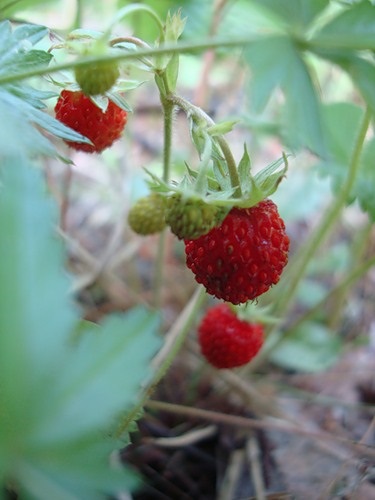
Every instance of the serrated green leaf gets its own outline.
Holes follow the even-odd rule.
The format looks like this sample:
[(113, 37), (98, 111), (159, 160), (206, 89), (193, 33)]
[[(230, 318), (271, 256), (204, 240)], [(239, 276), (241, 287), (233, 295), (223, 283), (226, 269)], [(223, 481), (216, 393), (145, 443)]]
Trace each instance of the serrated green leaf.
[[(375, 65), (371, 62), (357, 57), (353, 57), (341, 65), (349, 74), (355, 84), (372, 112), (372, 113), (375, 118)], [(374, 25), (375, 23), (375, 17), (374, 19)]]
[[(159, 338), (154, 334), (159, 326), (159, 316), (144, 308), (137, 308), (123, 315), (109, 317), (101, 325), (99, 332), (96, 328), (84, 335), (69, 357), (69, 367), (59, 376), (58, 389), (55, 402), (50, 402), (51, 408), (48, 422), (44, 422), (40, 430), (40, 440), (65, 440), (78, 434), (102, 428), (115, 415), (134, 404), (140, 388), (140, 383), (149, 377), (150, 372), (147, 368), (147, 362), (160, 344)], [(79, 415), (83, 412), (87, 413), (84, 421), (79, 420)], [(100, 397), (101, 405), (97, 406), (98, 397)], [(110, 391), (106, 392), (110, 386)]]
[[(90, 143), (88, 139), (82, 135), (66, 126), (61, 122), (52, 117), (46, 113), (29, 105), (23, 101), (10, 94), (3, 93), (3, 100), (10, 104), (19, 106), (12, 111), (16, 116), (18, 125), (12, 131), (12, 133), (16, 132), (13, 136), (13, 142), (15, 137), (22, 137), (26, 151), (30, 151), (34, 150), (35, 152), (53, 155), (54, 151), (51, 145), (37, 130), (30, 127), (30, 122), (38, 125), (52, 134), (65, 140)], [(23, 121), (25, 125), (26, 136), (19, 136), (19, 128)], [(33, 135), (35, 143), (26, 142), (27, 137)], [(39, 152), (36, 148), (39, 143), (42, 146), (43, 141), (43, 148)], [(19, 147), (19, 143), (14, 145)], [(6, 124), (8, 128), (10, 126)]]
[(271, 16), (278, 16), (279, 20), (284, 22), (286, 26), (307, 27), (315, 18), (318, 15), (328, 6), (330, 0), (284, 0), (281, 2), (278, 0), (253, 0), (253, 3), (263, 10), (267, 10)]
[(63, 269), (64, 256), (61, 242), (56, 239), (54, 224), (57, 219), (56, 207), (47, 199), (41, 171), (34, 169), (21, 154), (1, 158), (0, 224), (8, 237), (0, 239), (0, 284), (2, 297), (0, 320), (0, 459), (1, 479), (19, 485), (20, 498), (35, 498), (39, 500), (76, 498), (105, 499), (105, 493), (114, 494), (118, 489), (131, 487), (134, 483), (122, 470), (111, 469), (108, 456), (116, 444), (104, 435), (113, 427), (115, 417), (136, 403), (140, 386), (150, 377), (149, 359), (161, 342), (156, 335), (159, 319), (157, 314), (140, 307), (121, 315), (107, 318), (101, 326), (86, 330), (79, 342), (70, 343), (69, 338), (77, 323), (77, 310), (68, 297), (69, 281)]
[(4, 21), (0, 22), (0, 46), (4, 51), (4, 48), (8, 47), (10, 37), (12, 32), (11, 29), (11, 23), (7, 20), (8, 21)]
[(322, 124), (319, 98), (311, 77), (309, 69), (305, 62), (297, 51), (290, 51), (290, 58), (288, 62), (288, 72), (282, 87), (285, 94), (286, 100), (285, 106), (283, 111), (284, 127), (284, 139), (287, 145), (293, 149), (297, 149), (303, 146), (307, 147), (313, 151), (318, 155), (324, 157), (327, 155), (327, 149)]
[(345, 50), (351, 49), (355, 50), (359, 47), (364, 48), (367, 46), (374, 49), (375, 23), (375, 6), (367, 0), (364, 0), (358, 3), (355, 3), (349, 6), (335, 17), (327, 24), (313, 37), (313, 41), (318, 41), (320, 46), (334, 47), (336, 46)]
[(6, 74), (14, 73), (15, 74), (22, 71), (26, 71), (35, 67), (36, 66), (47, 66), (51, 60), (53, 56), (43, 51), (31, 50), (25, 54), (19, 53), (14, 55), (6, 61), (3, 61), (2, 64), (1, 73)]
[(272, 354), (271, 358), (273, 362), (285, 368), (292, 369), (303, 372), (319, 372), (327, 369), (337, 361), (341, 353), (342, 344), (339, 338), (335, 336), (324, 326), (317, 323), (310, 322), (304, 324), (281, 342), (281, 343)]
[[(285, 36), (268, 36), (270, 37), (261, 38), (245, 48), (244, 53), (245, 60), (249, 64), (253, 74), (251, 85), (251, 105), (257, 113), (261, 112), (267, 103), (274, 89), (284, 81), (287, 69), (284, 60), (283, 53), (288, 51), (289, 44)], [(275, 54), (279, 54), (280, 57), (275, 58)]]
[(61, 348), (76, 320), (76, 311), (72, 304), (66, 301), (66, 291), (70, 284), (62, 268), (63, 254), (61, 245), (53, 236), (53, 207), (50, 200), (46, 199), (39, 172), (33, 169), (21, 155), (14, 156), (2, 159), (1, 172), (2, 189), (0, 199), (0, 225), (8, 236), (0, 240), (0, 282), (2, 298), (0, 320), (0, 378), (1, 382), (0, 407), (7, 411), (0, 413), (0, 433), (1, 449), (7, 443), (12, 446), (13, 440), (25, 434), (35, 422), (35, 407), (43, 396), (40, 390), (44, 383), (47, 388), (52, 376), (57, 373), (61, 359)]
[(354, 190), (354, 196), (356, 196), (362, 209), (367, 212), (371, 220), (375, 223), (375, 198), (374, 194), (375, 190), (375, 170), (374, 166), (375, 144), (375, 140), (371, 139), (365, 146), (361, 160), (361, 166)]
[[(358, 128), (361, 122), (364, 112), (359, 106), (349, 103), (336, 103), (327, 105), (322, 108), (323, 124), (327, 147), (329, 152), (328, 159), (318, 164), (318, 170), (320, 174), (331, 178), (332, 182), (332, 186), (335, 192), (339, 191), (346, 176), (357, 135)], [(353, 200), (353, 196), (348, 202)]]
[(128, 491), (134, 488), (137, 482), (137, 477), (123, 468), (110, 466), (108, 457), (115, 447), (117, 443), (102, 439), (97, 434), (80, 440), (69, 441), (61, 445), (57, 452), (57, 448), (35, 448), (33, 455), (20, 461), (17, 470), (18, 474), (17, 479), (21, 483), (20, 500), (32, 498), (36, 500), (66, 500), (70, 499), (74, 500), (86, 498), (92, 500), (104, 500), (109, 497), (107, 493), (113, 493), (123, 490)]
[(22, 25), (18, 27), (12, 32), (9, 21), (3, 21), (0, 25), (0, 39), (4, 40), (0, 48), (0, 74), (8, 74), (10, 71), (14, 72), (25, 69), (32, 65), (44, 64), (48, 63), (52, 56), (46, 52), (35, 50), (30, 50), (33, 45), (45, 36), (49, 32), (46, 28), (36, 25)]
[(307, 146), (320, 155), (326, 155), (326, 149), (322, 129), (318, 96), (307, 65), (292, 41), (289, 37), (273, 35), (261, 38), (247, 47), (244, 52), (245, 59), (249, 64), (252, 71), (251, 92), (251, 101), (255, 111), (260, 112), (267, 103), (273, 91), (279, 87), (283, 90), (286, 99), (284, 113), (284, 138), (287, 144), (294, 149), (303, 146)]
[(44, 91), (38, 90), (26, 85), (8, 84), (5, 89), (11, 93), (22, 99), (22, 101), (26, 101), (30, 104), (37, 109), (45, 109), (46, 107), (44, 100), (56, 97), (59, 95), (55, 92), (51, 91)]
[[(54, 155), (54, 150), (50, 142), (33, 127), (30, 122), (30, 118), (25, 110), (29, 105), (20, 99), (0, 89), (0, 114), (1, 118), (0, 125), (0, 150), (3, 155), (12, 155), (17, 153), (21, 149), (30, 155)], [(41, 110), (35, 110), (42, 114)]]
[[(45, 106), (41, 99), (51, 97), (51, 93), (34, 90), (30, 86), (21, 82), (19, 83), (0, 87), (0, 107), (1, 111), (0, 136), (1, 152), (5, 155), (10, 155), (23, 149), (27, 155), (32, 156), (43, 154), (52, 156), (56, 154), (54, 147), (32, 124), (38, 125), (53, 134), (66, 140), (89, 143), (88, 139), (67, 127), (46, 113), (41, 111)], [(21, 25), (12, 32), (9, 21), (0, 22), (0, 40), (5, 41), (0, 47), (0, 72), (16, 71), (29, 66), (33, 67), (48, 63), (51, 57), (48, 53), (37, 50), (29, 50), (31, 45), (44, 37), (47, 32), (46, 28), (35, 25)]]
[(4, 18), (29, 8), (33, 8), (34, 9), (44, 4), (55, 2), (57, 0), (0, 0), (0, 18)]
[(23, 25), (16, 27), (13, 32), (13, 36), (14, 40), (23, 42), (27, 41), (33, 45), (34, 45), (48, 35), (48, 29), (44, 26), (33, 24), (23, 24)]

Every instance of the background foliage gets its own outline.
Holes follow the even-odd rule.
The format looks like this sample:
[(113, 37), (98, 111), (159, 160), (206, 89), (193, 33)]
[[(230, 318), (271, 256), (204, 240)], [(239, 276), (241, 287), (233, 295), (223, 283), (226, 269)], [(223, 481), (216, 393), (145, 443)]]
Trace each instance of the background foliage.
[[(153, 371), (149, 362), (161, 346), (163, 306), (154, 310), (148, 296), (124, 312), (105, 315), (97, 325), (85, 319), (85, 312), (70, 294), (73, 280), (66, 270), (67, 252), (61, 238), (55, 232), (62, 218), (46, 174), (46, 164), (70, 166), (71, 158), (61, 148), (59, 139), (86, 140), (54, 119), (50, 109), (60, 90), (47, 74), (58, 80), (55, 65), (67, 74), (77, 61), (60, 58), (48, 50), (51, 40), (61, 40), (71, 28), (90, 27), (87, 19), (94, 21), (93, 29), (104, 30), (115, 13), (133, 3), (129, 1), (94, 3), (104, 15), (100, 20), (94, 14), (92, 2), (53, 2), (46, 0), (0, 1), (0, 155), (1, 161), (0, 224), (4, 231), (0, 243), (0, 463), (1, 499), (14, 489), (21, 498), (55, 499), (98, 498), (134, 487), (134, 477), (123, 469), (110, 466), (109, 455), (128, 443), (129, 425), (138, 414), (147, 397), (142, 388), (158, 383), (184, 339), (182, 335), (169, 354), (168, 363)], [(213, 76), (216, 69), (236, 60), (244, 71), (241, 106), (223, 120), (241, 119), (242, 132), (251, 143), (255, 159), (263, 161), (264, 149), (271, 143), (291, 154), (289, 175), (275, 195), (281, 212), (292, 229), (293, 253), (284, 281), (259, 301), (259, 309), (271, 307), (268, 342), (262, 354), (243, 379), (267, 363), (290, 370), (313, 373), (328, 369), (356, 342), (369, 343), (369, 325), (363, 324), (355, 337), (347, 339), (342, 334), (349, 321), (355, 283), (374, 266), (372, 226), (375, 216), (374, 142), (372, 124), (375, 111), (375, 6), (368, 0), (342, 2), (325, 0), (242, 0), (223, 2), (221, 11), (213, 0), (152, 0), (137, 3), (149, 6), (165, 21), (168, 12), (180, 9), (187, 25), (173, 52), (181, 55), (180, 78), (189, 93), (200, 84), (195, 71), (206, 52), (214, 53)], [(147, 41), (152, 48), (148, 57), (158, 57), (157, 27), (139, 10), (117, 24), (117, 28)], [(150, 89), (153, 77), (133, 65), (135, 57), (124, 52), (124, 64), (129, 64), (130, 103), (137, 106), (138, 83), (145, 81)], [(193, 318), (183, 323), (189, 312), (190, 302), (174, 322), (184, 335), (192, 328)], [(173, 158), (177, 177), (185, 160), (176, 148)], [(140, 192), (146, 187), (138, 172), (130, 181)], [(160, 173), (160, 149), (150, 163), (154, 173)], [(117, 157), (103, 156), (112, 176)], [(355, 213), (355, 229), (347, 229), (352, 209)], [(308, 219), (313, 222), (307, 231), (299, 229)], [(220, 104), (214, 101), (210, 104), (220, 116)], [(55, 12), (65, 12), (62, 20)]]

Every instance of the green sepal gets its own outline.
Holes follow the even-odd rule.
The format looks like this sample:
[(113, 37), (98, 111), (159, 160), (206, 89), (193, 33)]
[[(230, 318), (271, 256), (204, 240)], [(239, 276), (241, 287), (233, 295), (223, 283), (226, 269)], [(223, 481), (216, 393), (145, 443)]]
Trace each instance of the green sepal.
[(179, 55), (176, 51), (171, 57), (169, 61), (165, 70), (166, 77), (168, 82), (169, 90), (169, 91), (173, 92), (176, 88), (179, 70)]
[(207, 128), (207, 133), (211, 136), (225, 135), (227, 133), (233, 130), (233, 127), (240, 121), (236, 119), (232, 119), (234, 120), (228, 120), (218, 123)]
[(275, 325), (280, 322), (280, 318), (275, 317), (272, 313), (272, 305), (260, 306), (255, 302), (248, 301), (246, 303), (238, 305), (228, 304), (231, 309), (237, 316), (240, 320), (249, 322), (250, 323), (259, 323), (264, 325), (268, 324), (271, 325)]

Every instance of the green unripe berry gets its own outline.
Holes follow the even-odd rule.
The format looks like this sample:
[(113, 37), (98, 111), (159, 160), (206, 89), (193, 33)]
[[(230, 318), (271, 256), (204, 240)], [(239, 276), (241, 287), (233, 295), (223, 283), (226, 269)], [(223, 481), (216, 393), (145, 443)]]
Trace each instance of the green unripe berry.
[(157, 193), (151, 193), (150, 195), (140, 198), (131, 208), (128, 215), (128, 222), (133, 231), (141, 235), (148, 235), (160, 232), (166, 227), (165, 217), (166, 201), (165, 197)]
[(214, 205), (205, 203), (203, 200), (191, 198), (184, 198), (179, 194), (176, 193), (168, 198), (167, 203), (166, 218), (166, 222), (170, 227), (172, 232), (180, 239), (195, 239), (209, 232), (214, 227), (220, 223), (226, 214), (222, 209)]
[(76, 81), (80, 86), (84, 94), (91, 96), (102, 94), (109, 91), (116, 82), (119, 76), (119, 69), (117, 64), (111, 61), (105, 61), (103, 62), (86, 64), (75, 68), (75, 77)]

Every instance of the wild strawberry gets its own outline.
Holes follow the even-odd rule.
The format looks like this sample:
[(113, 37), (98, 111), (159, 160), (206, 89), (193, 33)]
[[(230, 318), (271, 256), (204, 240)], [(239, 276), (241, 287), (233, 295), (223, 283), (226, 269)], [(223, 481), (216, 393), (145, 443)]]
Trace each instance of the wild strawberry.
[(168, 198), (167, 202), (166, 221), (170, 227), (172, 232), (180, 239), (195, 239), (202, 235), (206, 234), (216, 225), (220, 223), (225, 214), (221, 208), (206, 203), (202, 200), (189, 197), (183, 198), (181, 194), (176, 193)]
[(82, 90), (84, 94), (93, 96), (107, 92), (115, 83), (119, 76), (119, 72), (118, 65), (111, 61), (105, 61), (103, 62), (86, 64), (75, 68), (75, 78)]
[(215, 227), (207, 234), (195, 240), (185, 240), (186, 263), (195, 275), (196, 281), (204, 285), (208, 293), (233, 304), (238, 304), (254, 299), (268, 290), (272, 285), (277, 283), (288, 260), (289, 239), (285, 231), (285, 225), (277, 210), (277, 206), (270, 199), (265, 199), (255, 206), (250, 208), (233, 208), (226, 217), (220, 226)]
[(227, 304), (221, 303), (208, 310), (202, 320), (198, 328), (198, 338), (202, 355), (214, 366), (220, 369), (237, 367), (245, 364), (255, 357), (263, 345), (264, 339), (263, 327), (259, 324), (240, 320)]
[(165, 210), (166, 200), (164, 196), (156, 193), (151, 193), (150, 195), (140, 198), (133, 206), (130, 210), (128, 216), (128, 222), (133, 231), (141, 235), (150, 235), (162, 231), (166, 225), (165, 218)]
[(92, 145), (88, 144), (68, 141), (65, 142), (72, 148), (90, 153), (99, 153), (113, 144), (113, 142), (119, 139), (127, 121), (127, 113), (113, 102), (109, 100), (105, 113), (88, 97), (84, 95), (82, 91), (74, 91), (63, 90), (60, 95), (55, 107), (56, 118), (64, 124), (88, 138), (92, 143)]

